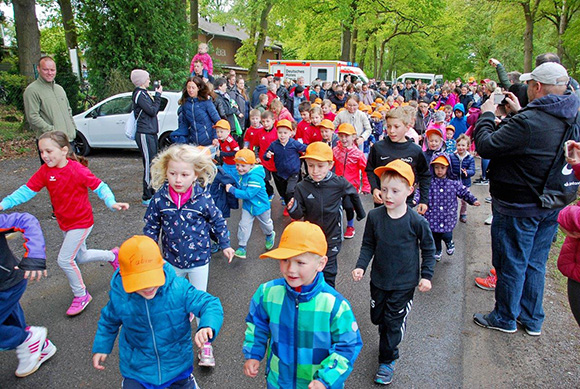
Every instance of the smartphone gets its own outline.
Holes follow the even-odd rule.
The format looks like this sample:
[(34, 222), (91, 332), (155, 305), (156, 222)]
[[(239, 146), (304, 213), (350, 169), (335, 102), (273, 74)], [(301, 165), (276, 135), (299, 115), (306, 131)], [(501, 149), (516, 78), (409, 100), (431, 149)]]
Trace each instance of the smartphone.
[(574, 141), (572, 140), (568, 140), (570, 141), (566, 141), (564, 145), (564, 153), (566, 158), (570, 158), (571, 153), (572, 155), (572, 150), (574, 146)]
[(493, 103), (497, 105), (502, 103), (505, 97), (506, 96), (502, 93), (494, 93), (493, 96)]
[(161, 86), (161, 81), (159, 80), (157, 80), (153, 82), (153, 88), (155, 89), (159, 88), (160, 84)]

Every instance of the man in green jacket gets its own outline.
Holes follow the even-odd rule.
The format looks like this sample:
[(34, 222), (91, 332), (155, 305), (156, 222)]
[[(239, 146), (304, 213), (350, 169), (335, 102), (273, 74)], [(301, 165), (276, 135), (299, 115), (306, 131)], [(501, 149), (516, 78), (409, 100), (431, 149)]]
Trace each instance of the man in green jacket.
[(58, 130), (64, 132), (68, 137), (72, 145), (76, 136), (76, 127), (72, 115), (72, 113), (66, 93), (62, 87), (54, 82), (56, 74), (56, 65), (54, 60), (48, 56), (44, 56), (39, 61), (38, 65), (39, 77), (26, 88), (23, 95), (26, 118), (31, 128), (35, 132), (37, 137), (46, 132)]

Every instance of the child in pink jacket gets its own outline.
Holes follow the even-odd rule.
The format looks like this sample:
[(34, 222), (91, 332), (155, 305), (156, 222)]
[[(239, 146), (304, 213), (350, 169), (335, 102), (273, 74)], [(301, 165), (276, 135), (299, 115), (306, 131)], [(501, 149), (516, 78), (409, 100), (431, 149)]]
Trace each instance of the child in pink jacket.
[(208, 73), (209, 75), (213, 75), (213, 62), (210, 55), (208, 53), (208, 45), (204, 43), (200, 43), (198, 46), (198, 52), (192, 59), (190, 66), (190, 75), (193, 71), (194, 67), (194, 63), (199, 59), (202, 63), (204, 68)]

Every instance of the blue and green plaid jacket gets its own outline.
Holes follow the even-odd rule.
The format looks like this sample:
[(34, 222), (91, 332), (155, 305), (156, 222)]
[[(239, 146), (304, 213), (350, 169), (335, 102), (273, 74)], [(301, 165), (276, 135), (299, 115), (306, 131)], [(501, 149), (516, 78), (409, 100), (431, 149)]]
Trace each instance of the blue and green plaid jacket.
[(307, 388), (309, 383), (315, 379), (320, 381), (328, 388), (342, 388), (362, 347), (362, 341), (356, 320), (349, 303), (343, 296), (325, 282), (323, 277), (319, 272), (312, 285), (303, 288), (301, 293), (295, 291), (281, 278), (261, 285), (252, 298), (249, 313), (246, 319), (247, 325), (243, 350), (246, 359), (262, 360), (267, 353), (267, 364), (266, 371), (268, 388)]

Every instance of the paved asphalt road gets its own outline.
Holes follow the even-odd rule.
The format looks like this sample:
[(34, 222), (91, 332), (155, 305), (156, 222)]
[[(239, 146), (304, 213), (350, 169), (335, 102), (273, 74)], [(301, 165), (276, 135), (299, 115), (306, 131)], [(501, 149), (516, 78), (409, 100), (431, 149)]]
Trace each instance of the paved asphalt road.
[[(94, 300), (79, 317), (70, 318), (64, 315), (72, 297), (64, 275), (54, 262), (63, 237), (55, 221), (51, 220), (47, 193), (43, 192), (29, 203), (16, 210), (34, 213), (40, 220), (46, 236), (50, 278), (30, 285), (22, 301), (28, 324), (47, 326), (50, 338), (58, 348), (57, 354), (34, 374), (22, 380), (13, 377), (17, 362), (13, 351), (0, 353), (0, 388), (119, 388), (120, 382), (117, 347), (106, 362), (106, 370), (101, 372), (91, 368), (91, 347), (100, 311), (108, 300), (109, 280), (113, 269), (107, 264), (92, 263), (82, 266), (85, 282)], [(415, 297), (392, 386), (396, 388), (453, 388), (465, 386), (463, 338), (471, 333), (483, 333), (470, 322), (472, 308), (466, 313), (465, 302), (466, 289), (473, 292), (472, 275), (466, 275), (466, 258), (475, 254), (467, 252), (465, 241), (488, 240), (488, 230), (481, 222), (484, 211), (478, 210), (478, 223), (459, 224), (455, 232), (456, 252), (452, 257), (446, 256), (437, 264), (431, 292), (423, 294), (417, 291)], [(194, 372), (201, 388), (254, 388), (265, 387), (262, 373), (255, 380), (244, 376), (242, 370), (244, 360), (241, 351), (249, 300), (259, 284), (279, 276), (277, 261), (257, 259), (264, 250), (264, 238), (256, 224), (248, 248), (248, 260), (236, 259), (229, 265), (220, 252), (211, 259), (209, 292), (220, 298), (225, 311), (224, 325), (214, 346), (217, 365), (213, 370), (195, 366)], [(96, 196), (91, 195), (95, 216), (95, 227), (88, 240), (88, 248), (108, 248), (119, 245), (124, 239), (141, 232), (144, 209), (139, 206), (141, 165), (136, 152), (101, 152), (91, 157), (91, 170), (111, 186), (119, 201), (129, 201), (132, 208), (124, 213), (110, 213)], [(356, 224), (357, 233), (354, 239), (345, 241), (340, 255), (337, 288), (352, 304), (361, 330), (364, 346), (346, 386), (350, 388), (373, 388), (372, 380), (377, 366), (378, 348), (378, 333), (369, 316), (369, 276), (358, 283), (353, 282), (350, 273), (358, 257), (364, 224), (363, 220)], [(0, 174), (4, 177), (0, 192), (1, 198), (25, 182), (38, 166), (35, 158), (0, 162)], [(282, 208), (277, 199), (273, 202), (273, 217), (278, 238), (289, 219), (282, 216)], [(228, 220), (235, 248), (239, 210)], [(363, 199), (366, 209), (372, 208), (370, 195)], [(21, 240), (13, 240), (12, 247), (18, 251)], [(479, 197), (485, 197), (485, 190), (477, 189)], [(486, 253), (481, 264), (490, 263)], [(572, 373), (578, 378), (578, 367)]]

